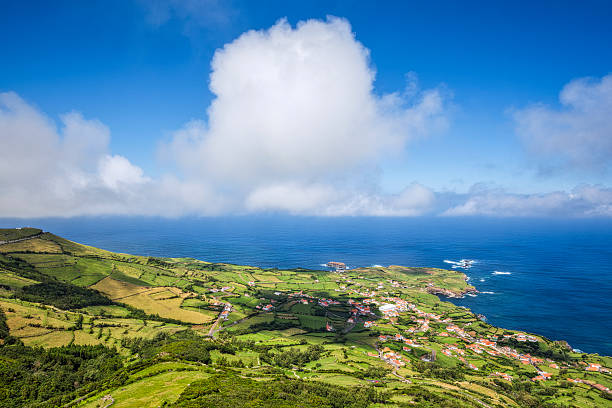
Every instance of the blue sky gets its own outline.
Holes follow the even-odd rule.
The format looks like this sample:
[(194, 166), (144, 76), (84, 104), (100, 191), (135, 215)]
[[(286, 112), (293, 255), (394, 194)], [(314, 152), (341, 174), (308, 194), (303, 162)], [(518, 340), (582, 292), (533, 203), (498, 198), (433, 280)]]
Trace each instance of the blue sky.
[[(344, 18), (358, 43), (369, 50), (368, 66), (376, 74), (372, 94), (376, 97), (404, 90), (408, 72), (417, 76), (419, 91), (437, 90), (445, 106), (435, 116), (443, 116), (445, 126), (422, 135), (406, 137), (406, 143), (376, 159), (359, 157), (360, 163), (375, 173), (377, 194), (398, 195), (406, 186), (416, 182), (437, 194), (455, 193), (452, 202), (458, 206), (477, 185), (527, 197), (559, 191), (568, 192), (580, 185), (596, 186), (609, 198), (610, 178), (611, 126), (583, 124), (606, 115), (607, 110), (576, 119), (575, 133), (595, 132), (599, 139), (591, 144), (604, 155), (591, 167), (583, 157), (574, 157), (569, 133), (557, 142), (566, 150), (532, 145), (531, 140), (547, 139), (540, 129), (564, 123), (564, 118), (551, 119), (551, 114), (563, 114), (569, 107), (560, 105), (559, 94), (571, 82), (584, 77), (592, 78), (582, 94), (594, 89), (603, 100), (597, 106), (610, 106), (610, 96), (605, 92), (604, 79), (612, 70), (612, 5), (605, 1), (567, 2), (373, 2), (326, 1), (312, 2), (254, 1), (170, 0), (166, 1), (20, 2), (0, 1), (0, 92), (11, 92), (57, 126), (58, 140), (63, 140), (61, 114), (78, 111), (84, 120), (97, 120), (110, 132), (104, 154), (122, 156), (144, 181), (157, 180), (169, 175), (184, 181), (195, 180), (202, 173), (184, 170), (181, 159), (164, 157), (165, 146), (176, 141), (176, 132), (195, 119), (207, 126), (207, 110), (216, 96), (209, 89), (212, 59), (216, 51), (240, 38), (248, 30), (268, 30), (284, 17), (294, 31), (298, 22), (312, 19), (325, 21), (328, 15)], [(346, 168), (330, 177), (312, 173), (282, 182), (292, 184), (316, 183), (337, 189), (336, 179), (345, 177)], [(534, 104), (545, 104), (549, 110), (530, 120), (521, 137), (517, 112), (526, 118)], [(255, 207), (259, 209), (301, 212), (292, 207)], [(6, 127), (3, 135), (18, 144), (20, 139)], [(196, 203), (178, 213), (200, 212)], [(123, 212), (112, 205), (98, 212)], [(612, 212), (607, 197), (602, 204)], [(308, 208), (317, 214), (321, 207)]]

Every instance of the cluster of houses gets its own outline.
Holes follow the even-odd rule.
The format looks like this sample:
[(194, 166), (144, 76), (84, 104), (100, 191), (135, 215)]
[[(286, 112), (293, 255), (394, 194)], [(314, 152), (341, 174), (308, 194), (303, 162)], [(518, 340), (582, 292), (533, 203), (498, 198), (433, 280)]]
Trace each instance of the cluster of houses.
[(230, 313), (231, 313), (232, 309), (232, 305), (229, 303), (225, 303), (224, 308), (220, 315), (221, 318), (225, 320), (227, 320)]
[(413, 315), (413, 319), (419, 326), (415, 328), (407, 329), (411, 332), (425, 332), (429, 331), (430, 327), (430, 325), (429, 327), (430, 321), (427, 319), (416, 319)]
[(460, 356), (465, 356), (465, 351), (457, 346), (456, 344), (448, 344), (442, 351), (442, 353), (450, 357), (454, 357), (454, 353), (458, 355), (459, 355), (459, 359), (462, 361), (466, 361)]
[(340, 302), (330, 299), (320, 298), (322, 299), (318, 299), (318, 304), (323, 307), (327, 307), (331, 305), (336, 305), (340, 304)]
[(599, 364), (594, 363), (590, 363), (585, 369), (586, 371), (595, 372), (601, 372), (608, 373), (611, 371), (604, 367), (603, 367)]
[(359, 316), (375, 315), (371, 310), (369, 305), (360, 303), (353, 300), (354, 299), (349, 299), (348, 304), (352, 306), (351, 312), (353, 320), (354, 321), (356, 321)]
[(275, 307), (271, 304), (268, 304), (263, 306), (260, 304), (261, 305), (257, 305), (256, 308), (257, 309), (268, 312), (273, 310), (274, 308)]
[(463, 329), (456, 325), (451, 324), (446, 327), (446, 331), (449, 333), (454, 333), (458, 337), (465, 340), (470, 343), (474, 341), (474, 339), (471, 334), (468, 333)]
[[(321, 298), (317, 298), (307, 294), (303, 293), (303, 291), (298, 292), (290, 293), (288, 298), (293, 298), (297, 297), (300, 298), (300, 303), (305, 304), (314, 303), (315, 301), (319, 305), (323, 307), (328, 307), (332, 305), (337, 305), (341, 302), (331, 299)], [(283, 294), (280, 292), (274, 292), (277, 296)]]
[(547, 372), (542, 371), (538, 371), (538, 375), (532, 378), (531, 380), (535, 382), (536, 381), (543, 381), (548, 380), (552, 378), (552, 374)]
[[(385, 319), (390, 319), (398, 317), (400, 312), (404, 312), (408, 310), (408, 302), (402, 299), (398, 298), (384, 298), (383, 300), (394, 303), (387, 303), (379, 304), (379, 309)], [(372, 300), (371, 303), (379, 303)]]
[(405, 362), (402, 361), (402, 355), (398, 353), (392, 351), (389, 347), (385, 347), (382, 351), (382, 359), (388, 363), (396, 367), (397, 368), (405, 366)]
[[(517, 360), (526, 365), (532, 365), (538, 369), (538, 375), (532, 378), (532, 381), (544, 381), (551, 378), (552, 374), (539, 369), (538, 366), (547, 362), (550, 368), (559, 369), (559, 366), (550, 359), (544, 359), (532, 356), (529, 353), (525, 354), (520, 354), (515, 350), (507, 346), (499, 347), (496, 342), (497, 336), (491, 336), (489, 340), (481, 338), (472, 343), (466, 345), (466, 349), (478, 354), (485, 352), (490, 355), (495, 356), (503, 355), (509, 358)], [(465, 363), (465, 360), (461, 357), (465, 353), (455, 345), (449, 345), (442, 351), (446, 356), (454, 357), (453, 352), (458, 354), (457, 358)], [(589, 367), (596, 367), (589, 371), (596, 371), (597, 365), (592, 363)], [(495, 374), (501, 377), (506, 378), (502, 375)]]
[(511, 382), (512, 381), (512, 377), (506, 373), (498, 372), (497, 371), (493, 373), (492, 372), (491, 376), (503, 378), (504, 379)]
[[(354, 323), (358, 321), (359, 316), (366, 315), (376, 315), (370, 310), (370, 306), (363, 304), (352, 299), (349, 299), (347, 303), (352, 307), (349, 318), (347, 320), (348, 323)], [(373, 322), (369, 322), (369, 323), (366, 327), (371, 327)]]

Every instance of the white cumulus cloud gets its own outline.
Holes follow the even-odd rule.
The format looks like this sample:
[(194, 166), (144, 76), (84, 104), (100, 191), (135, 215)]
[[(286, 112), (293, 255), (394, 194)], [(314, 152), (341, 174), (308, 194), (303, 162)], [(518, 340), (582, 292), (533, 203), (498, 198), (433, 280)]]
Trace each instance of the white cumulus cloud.
[(413, 81), (406, 85), (408, 90), (378, 96), (374, 90), (375, 72), (370, 62), (369, 51), (357, 40), (347, 20), (330, 17), (326, 21), (310, 20), (298, 23), (295, 28), (283, 19), (267, 30), (247, 32), (215, 53), (210, 78), (210, 88), (215, 97), (208, 109), (207, 121), (195, 120), (176, 132), (171, 143), (164, 147), (165, 153), (176, 161), (185, 178), (203, 181), (225, 191), (229, 190), (244, 202), (246, 210), (285, 210), (289, 212), (327, 212), (331, 206), (338, 208), (337, 197), (344, 197), (355, 204), (343, 207), (343, 212), (353, 208), (367, 213), (366, 203), (372, 203), (374, 212), (387, 212), (382, 207), (388, 204), (404, 208), (408, 201), (398, 205), (391, 197), (379, 200), (363, 190), (345, 187), (359, 183), (355, 180), (385, 156), (399, 154), (410, 140), (444, 128), (446, 124), (445, 99), (437, 88), (418, 92)]
[(121, 213), (130, 211), (122, 198), (116, 196), (115, 191), (120, 188), (129, 189), (147, 182), (142, 170), (121, 156), (109, 156), (108, 151), (110, 133), (107, 127), (98, 121), (85, 119), (81, 114), (73, 112), (61, 116), (61, 125), (59, 130), (53, 121), (14, 93), (0, 93), (0, 205), (0, 215), (5, 216), (66, 216), (84, 214)]
[(518, 133), (529, 150), (542, 160), (542, 167), (568, 167), (595, 170), (599, 171), (608, 169), (612, 163), (612, 92), (612, 73), (600, 79), (583, 78), (572, 81), (565, 86), (559, 96), (561, 107), (558, 109), (539, 104), (516, 111), (514, 115)]

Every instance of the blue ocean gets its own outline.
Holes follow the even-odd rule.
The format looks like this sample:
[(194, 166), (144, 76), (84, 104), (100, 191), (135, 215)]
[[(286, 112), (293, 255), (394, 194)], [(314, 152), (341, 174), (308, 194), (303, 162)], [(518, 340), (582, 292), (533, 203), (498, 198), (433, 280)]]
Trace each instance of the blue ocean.
[(571, 346), (587, 352), (612, 355), (612, 220), (591, 219), (585, 220), (453, 218), (326, 218), (261, 216), (257, 217), (185, 218), (177, 219), (106, 217), (68, 219), (0, 220), (0, 227), (35, 226), (75, 241), (113, 251), (144, 255), (172, 257), (191, 257), (208, 261), (247, 264), (263, 267), (291, 268), (295, 267), (318, 268), (329, 260), (342, 261), (352, 267), (390, 264), (450, 268), (454, 265), (445, 261), (472, 259), (476, 261), (471, 269), (466, 271), (470, 281), (480, 292), (477, 296), (452, 301), (485, 315), (491, 324), (540, 334), (552, 339), (568, 341)]

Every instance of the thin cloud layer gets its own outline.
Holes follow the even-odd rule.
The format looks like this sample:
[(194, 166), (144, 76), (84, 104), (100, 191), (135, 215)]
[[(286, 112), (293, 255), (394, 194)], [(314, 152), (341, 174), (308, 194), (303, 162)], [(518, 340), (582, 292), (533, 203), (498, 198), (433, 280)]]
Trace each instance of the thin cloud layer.
[(514, 115), (518, 133), (530, 152), (541, 160), (541, 166), (546, 170), (557, 167), (566, 167), (600, 171), (609, 169), (612, 163), (612, 92), (612, 73), (600, 79), (582, 78), (570, 82), (562, 90), (559, 97), (561, 108), (557, 109), (540, 104), (516, 111)]
[(177, 18), (184, 21), (185, 25), (185, 31), (190, 32), (196, 30), (201, 27), (206, 27), (213, 28), (222, 25), (227, 24), (236, 12), (231, 7), (228, 2), (217, 0), (138, 0), (146, 12), (147, 21), (153, 26), (158, 27), (166, 23), (173, 18)]
[(548, 217), (552, 216), (563, 217), (612, 217), (612, 189), (600, 186), (590, 185), (579, 185), (569, 192), (561, 191), (537, 194), (519, 194), (511, 193), (499, 188), (488, 188), (476, 185), (465, 198), (461, 204), (452, 207), (441, 213), (445, 216), (469, 216), (480, 215), (500, 217)]
[(247, 197), (246, 208), (251, 211), (276, 211), (299, 215), (338, 216), (418, 216), (430, 212), (435, 201), (435, 193), (428, 188), (417, 183), (413, 183), (398, 194), (381, 194), (332, 188), (328, 185), (300, 185), (292, 184), (276, 185), (255, 190)]

